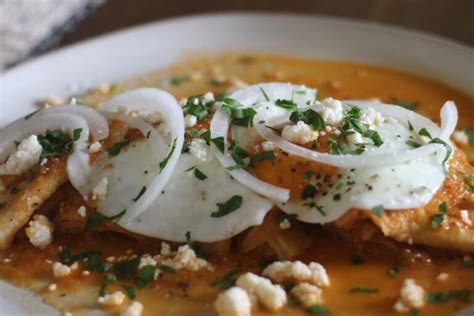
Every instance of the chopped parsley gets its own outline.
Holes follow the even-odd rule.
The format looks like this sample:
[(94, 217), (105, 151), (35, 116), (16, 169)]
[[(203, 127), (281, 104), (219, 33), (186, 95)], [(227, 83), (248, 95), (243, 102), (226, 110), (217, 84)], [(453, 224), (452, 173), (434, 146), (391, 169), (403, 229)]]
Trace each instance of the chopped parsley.
[(469, 296), (470, 298), (471, 291), (467, 289), (464, 289), (460, 290), (454, 290), (446, 292), (430, 293), (427, 294), (427, 299), (428, 303), (436, 304), (440, 303), (444, 303), (449, 301), (453, 299), (456, 299), (462, 302), (466, 302), (469, 301)]
[(305, 313), (315, 315), (327, 315), (329, 314), (329, 310), (324, 306), (320, 304), (316, 304), (308, 307), (305, 309)]
[(401, 268), (401, 266), (400, 262), (396, 262), (396, 264), (391, 268), (387, 270), (387, 275), (392, 278), (393, 278), (400, 272)]
[(423, 128), (419, 130), (418, 134), (421, 136), (428, 137), (431, 141), (432, 137), (431, 135), (426, 128)]
[(275, 101), (275, 105), (282, 108), (286, 109), (292, 112), (296, 111), (297, 109), (297, 105), (294, 101), (290, 100), (282, 99), (278, 99)]
[(160, 174), (162, 171), (166, 166), (169, 160), (176, 148), (177, 137), (172, 142), (171, 148), (169, 152), (165, 158), (159, 163), (160, 170)]
[(170, 78), (170, 84), (174, 86), (177, 86), (183, 83), (184, 82), (189, 80), (189, 76), (179, 75)]
[(333, 197), (333, 201), (340, 201), (341, 197), (341, 194), (339, 193), (335, 194)]
[(402, 101), (395, 98), (390, 101), (394, 104), (402, 107), (409, 110), (415, 110), (418, 104), (418, 102), (414, 101)]
[(315, 194), (316, 194), (317, 190), (315, 186), (311, 184), (308, 184), (302, 192), (300, 196), (301, 199), (304, 200), (308, 199), (309, 198), (314, 198)]
[(130, 142), (129, 140), (125, 140), (125, 141), (118, 142), (113, 145), (108, 151), (108, 154), (111, 156), (117, 156), (121, 151), (124, 148), (130, 144)]
[(276, 158), (276, 155), (274, 151), (264, 151), (251, 156), (250, 155), (250, 160), (248, 166), (251, 167), (255, 166), (255, 164), (259, 162), (272, 160)]
[(84, 229), (89, 230), (95, 227), (101, 223), (106, 220), (113, 221), (117, 221), (126, 214), (126, 210), (124, 210), (112, 216), (105, 216), (97, 212), (92, 213), (88, 218), (85, 224)]
[(250, 64), (255, 62), (256, 60), (256, 58), (251, 56), (241, 56), (243, 57), (239, 58), (238, 62), (244, 64)]
[(381, 216), (384, 214), (384, 209), (383, 205), (378, 205), (372, 208), (372, 212), (376, 215), (380, 217)]
[(143, 186), (136, 197), (132, 199), (132, 201), (137, 202), (145, 192), (146, 192), (147, 188), (146, 186)]
[(123, 287), (125, 291), (127, 296), (130, 300), (134, 300), (136, 297), (135, 291), (133, 287), (132, 286), (128, 286), (124, 285), (121, 287)]
[(350, 290), (350, 293), (377, 293), (379, 290), (377, 288), (361, 287), (355, 287)]
[(44, 158), (50, 158), (59, 157), (66, 153), (71, 151), (74, 142), (78, 140), (82, 132), (82, 129), (73, 129), (73, 138), (71, 139), (67, 136), (60, 130), (52, 130), (54, 131), (47, 130), (45, 134), (38, 137), (38, 141), (41, 145), (43, 149), (39, 159), (40, 163)]
[(322, 129), (326, 127), (324, 120), (319, 113), (311, 109), (309, 109), (305, 111), (304, 112), (296, 110), (290, 115), (290, 120), (295, 123), (299, 122), (297, 121), (302, 121), (307, 124), (312, 126), (313, 129), (316, 130)]
[(420, 146), (422, 145), (418, 143), (410, 139), (405, 142), (405, 143), (410, 146), (414, 148), (422, 147)]
[(349, 153), (349, 149), (347, 145), (347, 144), (335, 139), (331, 139), (329, 140), (328, 141), (329, 149), (329, 153), (332, 155), (344, 155)]
[(206, 259), (207, 258), (205, 254), (200, 250), (199, 246), (194, 243), (191, 238), (191, 232), (189, 231), (187, 231), (185, 235), (186, 239), (186, 242), (189, 248), (193, 250), (195, 252), (196, 256), (202, 259)]
[(263, 88), (259, 87), (260, 90), (262, 94), (267, 102), (271, 100), (270, 99), (268, 95)]
[(465, 133), (467, 135), (468, 139), (469, 146), (470, 145), (474, 145), (474, 131), (472, 129), (468, 128), (462, 128), (461, 131)]
[(235, 195), (230, 198), (230, 199), (223, 203), (217, 203), (218, 209), (218, 211), (214, 212), (211, 213), (211, 217), (218, 218), (222, 217), (231, 213), (239, 209), (243, 201), (243, 197), (239, 195)]
[(446, 214), (448, 210), (447, 204), (448, 203), (444, 202), (438, 205), (438, 211), (432, 219), (431, 224), (432, 228), (435, 229), (439, 227), (443, 221)]
[(474, 268), (474, 258), (469, 258), (466, 261), (465, 259), (461, 265), (461, 268)]
[(373, 143), (376, 147), (379, 147), (384, 143), (380, 136), (377, 132), (373, 130), (368, 129), (362, 133), (362, 135), (363, 137), (371, 139)]
[(222, 111), (226, 113), (230, 116), (232, 124), (239, 126), (250, 128), (253, 124), (253, 119), (257, 112), (251, 107), (246, 107), (236, 100), (228, 97), (226, 97), (219, 99), (222, 103)]
[(236, 269), (227, 273), (220, 278), (216, 280), (215, 280), (209, 284), (212, 287), (217, 287), (223, 290), (225, 290), (235, 286), (236, 278), (242, 271), (241, 270), (241, 269)]
[(201, 120), (208, 116), (210, 108), (211, 108), (214, 103), (213, 101), (205, 101), (203, 97), (203, 95), (190, 96), (183, 108), (183, 113), (187, 114), (191, 114), (197, 117), (198, 120)]
[(162, 264), (161, 266), (160, 264), (160, 268), (163, 272), (170, 273), (176, 273), (177, 271), (176, 269), (170, 266)]
[(202, 181), (205, 181), (203, 180), (207, 179), (207, 175), (202, 172), (202, 171), (197, 168), (194, 169), (194, 174), (196, 178)]
[(365, 263), (365, 260), (360, 256), (356, 255), (352, 255), (351, 259), (352, 265), (360, 265)]
[(141, 267), (138, 271), (136, 281), (138, 288), (142, 288), (146, 286), (149, 283), (154, 280), (154, 276), (157, 269), (156, 266), (152, 265), (148, 265)]

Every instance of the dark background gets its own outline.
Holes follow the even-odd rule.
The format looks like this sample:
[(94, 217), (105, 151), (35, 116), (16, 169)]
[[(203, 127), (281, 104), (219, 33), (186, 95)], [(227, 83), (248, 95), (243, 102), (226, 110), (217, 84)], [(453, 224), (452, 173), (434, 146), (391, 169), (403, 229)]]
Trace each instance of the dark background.
[(134, 25), (176, 16), (199, 13), (233, 11), (263, 11), (314, 14), (359, 19), (406, 27), (440, 35), (474, 46), (474, 0), (239, 0), (197, 0), (191, 1), (177, 0), (173, 1), (157, 0), (109, 0), (80, 23), (75, 30), (66, 34), (59, 43), (62, 46), (97, 35)]

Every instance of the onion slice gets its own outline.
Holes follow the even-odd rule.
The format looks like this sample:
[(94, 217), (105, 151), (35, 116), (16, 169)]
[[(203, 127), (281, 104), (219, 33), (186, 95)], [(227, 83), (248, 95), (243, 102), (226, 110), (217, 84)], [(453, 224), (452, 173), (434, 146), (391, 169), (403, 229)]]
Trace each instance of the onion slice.
[(286, 202), (289, 198), (289, 190), (274, 186), (260, 180), (246, 171), (241, 169), (235, 170), (230, 170), (227, 168), (234, 166), (235, 162), (227, 151), (229, 144), (227, 140), (227, 135), (230, 125), (229, 117), (219, 109), (214, 115), (210, 125), (210, 131), (213, 138), (218, 137), (223, 137), (224, 141), (224, 155), (213, 143), (212, 148), (215, 155), (223, 167), (239, 182), (253, 191), (266, 197), (276, 202)]
[[(438, 144), (429, 144), (413, 149), (408, 149), (397, 152), (365, 155), (333, 155), (326, 153), (317, 152), (289, 142), (276, 134), (265, 125), (270, 126), (276, 123), (281, 124), (281, 122), (290, 119), (288, 114), (263, 122), (258, 113), (254, 118), (254, 125), (258, 133), (265, 139), (272, 142), (279, 148), (288, 153), (318, 162), (341, 168), (359, 168), (378, 167), (398, 164), (415, 159), (422, 156), (428, 155), (439, 150), (442, 145)], [(343, 104), (346, 107), (353, 105), (359, 106), (365, 108), (371, 107), (380, 112), (385, 116), (393, 117), (399, 121), (410, 121), (417, 128), (425, 128), (432, 134), (447, 139), (453, 131), (457, 121), (457, 111), (453, 102), (447, 102), (441, 110), (442, 122), (442, 129), (438, 128), (432, 121), (412, 111), (407, 110), (401, 107), (392, 105), (363, 101), (344, 101)]]
[[(173, 96), (165, 91), (153, 88), (139, 88), (141, 89), (132, 90), (116, 96), (102, 104), (102, 109), (111, 112), (116, 112), (121, 105), (130, 111), (141, 111), (150, 114), (158, 112), (162, 117), (164, 122), (170, 129), (172, 140), (169, 146), (169, 155), (167, 158), (167, 162), (159, 174), (153, 181), (150, 187), (140, 199), (138, 203), (128, 210), (124, 220), (131, 220), (141, 214), (148, 209), (159, 194), (168, 181), (177, 163), (183, 147), (184, 139), (184, 118), (182, 110)], [(148, 124), (141, 120), (124, 115), (120, 119), (125, 120), (140, 129)]]
[[(146, 185), (146, 190), (137, 201), (127, 200), (130, 204), (117, 206), (112, 211), (116, 211), (116, 209), (126, 209), (127, 211), (121, 220), (124, 223), (129, 222), (140, 215), (147, 210), (161, 193), (173, 171), (174, 167), (168, 163), (167, 163), (160, 172), (158, 166), (156, 166), (156, 175), (151, 182)], [(104, 115), (110, 119), (115, 119), (125, 122), (134, 128), (138, 129), (154, 149), (154, 152), (159, 152), (159, 149), (167, 146), (163, 138), (154, 127), (141, 119), (117, 113), (104, 112)], [(105, 213), (110, 212), (111, 210), (104, 208), (100, 203), (98, 209), (100, 212)], [(99, 181), (102, 177), (102, 176), (95, 175)], [(109, 198), (118, 200), (113, 195)], [(160, 160), (156, 162), (159, 164)], [(102, 170), (106, 172), (109, 170)], [(116, 201), (115, 204), (120, 203)]]

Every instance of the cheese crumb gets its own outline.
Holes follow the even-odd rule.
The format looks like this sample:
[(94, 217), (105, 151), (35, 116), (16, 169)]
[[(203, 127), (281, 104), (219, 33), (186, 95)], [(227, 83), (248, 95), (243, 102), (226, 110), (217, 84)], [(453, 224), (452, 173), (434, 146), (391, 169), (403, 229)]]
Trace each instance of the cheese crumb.
[(443, 273), (439, 273), (436, 279), (439, 281), (446, 281), (449, 277), (450, 276), (446, 273), (442, 272)]
[(361, 123), (369, 125), (370, 128), (373, 129), (376, 127), (380, 126), (384, 121), (382, 114), (374, 109), (369, 107), (370, 108), (364, 109), (364, 110), (359, 120)]
[(364, 142), (361, 134), (357, 132), (353, 131), (353, 133), (348, 135), (346, 135), (346, 139), (349, 145), (354, 146), (355, 144), (359, 144)]
[(283, 128), (281, 136), (285, 139), (293, 143), (300, 144), (305, 144), (314, 140), (318, 139), (318, 132), (314, 131), (311, 126), (307, 124), (302, 121), (298, 121), (296, 125), (288, 125)]
[(120, 291), (115, 291), (115, 292), (111, 294), (107, 294), (98, 298), (97, 302), (102, 305), (111, 306), (118, 306), (122, 305), (126, 297), (124, 293)]
[(29, 239), (30, 243), (39, 248), (44, 248), (52, 242), (53, 238), (53, 232), (54, 228), (53, 223), (49, 221), (47, 217), (43, 215), (35, 215), (32, 221), (29, 222), (29, 227), (26, 228), (25, 231), (26, 234)]
[(89, 153), (95, 153), (99, 152), (102, 148), (102, 144), (98, 141), (95, 142), (89, 146), (89, 150), (88, 148)]
[(93, 190), (93, 200), (100, 199), (100, 200), (104, 200), (107, 193), (108, 187), (108, 179), (105, 177), (103, 177), (96, 186)]
[(80, 206), (77, 211), (77, 212), (81, 217), (85, 217), (86, 215), (86, 207), (84, 206)]
[(453, 140), (458, 144), (463, 145), (468, 145), (469, 143), (469, 138), (467, 134), (463, 131), (455, 131), (452, 135)]
[(211, 265), (205, 260), (197, 257), (193, 249), (191, 249), (188, 245), (184, 245), (179, 247), (173, 258), (166, 259), (162, 261), (162, 264), (169, 266), (177, 270), (182, 269), (186, 269), (192, 271), (196, 271), (206, 267), (211, 269)]
[(290, 292), (303, 306), (308, 307), (313, 305), (322, 303), (322, 290), (318, 287), (314, 285), (304, 282), (302, 282), (292, 288)]
[(472, 222), (469, 216), (469, 214), (467, 210), (461, 210), (460, 213), (461, 218), (464, 223), (469, 226), (472, 226)]
[(62, 264), (61, 262), (55, 262), (52, 267), (53, 269), (53, 273), (56, 278), (61, 278), (69, 275), (75, 270), (79, 267), (78, 266), (77, 262), (70, 266)]
[(55, 291), (57, 289), (57, 285), (54, 283), (50, 284), (48, 287), (48, 291)]
[(156, 266), (157, 264), (157, 263), (152, 257), (148, 256), (142, 256), (140, 259), (139, 265), (138, 268), (139, 270), (144, 267), (147, 266), (151, 265), (152, 266)]
[(214, 308), (218, 316), (251, 316), (251, 302), (249, 297), (246, 291), (239, 287), (233, 287), (219, 294), (214, 304)]
[(397, 302), (395, 303), (394, 308), (397, 312), (408, 312), (412, 308), (420, 308), (424, 306), (425, 302), (425, 292), (423, 288), (415, 283), (413, 279), (408, 278), (404, 280), (404, 282), (400, 291), (400, 296)]
[(186, 128), (190, 128), (196, 125), (197, 121), (197, 117), (191, 114), (187, 114), (184, 118), (185, 126)]
[(264, 151), (273, 151), (275, 149), (275, 145), (271, 142), (269, 141), (265, 141), (261, 144)]
[(191, 154), (198, 160), (202, 162), (206, 162), (211, 160), (212, 156), (209, 146), (206, 145), (206, 141), (202, 139), (196, 138), (194, 138), (191, 142), (189, 148)]
[(333, 99), (334, 98), (326, 98), (321, 102), (322, 108), (320, 112), (319, 113), (327, 125), (339, 125), (342, 121), (344, 117), (343, 112), (343, 110), (341, 101)]
[(160, 254), (164, 256), (167, 256), (171, 254), (171, 248), (169, 244), (165, 242), (161, 242), (161, 249)]
[(143, 305), (141, 302), (137, 301), (133, 301), (130, 305), (128, 305), (121, 309), (120, 314), (120, 316), (141, 316), (143, 311)]
[[(251, 297), (253, 296), (257, 298), (260, 303), (265, 307), (269, 309), (274, 311), (280, 309), (286, 304), (287, 300), (286, 292), (284, 290), (280, 285), (275, 285), (269, 280), (265, 278), (249, 272), (237, 277), (236, 285), (246, 290)], [(255, 299), (252, 300), (255, 302)]]
[(38, 163), (43, 148), (39, 142), (36, 135), (32, 135), (21, 141), (17, 148), (8, 158), (6, 162), (0, 165), (0, 175), (19, 175), (26, 171), (36, 164)]
[(288, 219), (284, 219), (284, 220), (280, 222), (279, 227), (284, 230), (289, 229), (291, 227), (291, 223)]
[(278, 283), (282, 283), (288, 281), (307, 282), (322, 287), (331, 285), (330, 284), (329, 278), (325, 269), (320, 263), (312, 262), (308, 265), (300, 261), (296, 261), (292, 262), (288, 261), (278, 261), (271, 264), (265, 268), (261, 275), (268, 277)]

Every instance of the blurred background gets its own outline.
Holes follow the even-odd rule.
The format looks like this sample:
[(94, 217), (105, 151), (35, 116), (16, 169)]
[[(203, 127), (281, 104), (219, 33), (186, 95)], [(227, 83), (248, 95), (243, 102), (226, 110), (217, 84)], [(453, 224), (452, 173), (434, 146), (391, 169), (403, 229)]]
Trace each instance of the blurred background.
[(440, 35), (470, 46), (474, 46), (474, 0), (291, 0), (203, 0), (195, 1), (175, 0), (171, 1), (153, 0), (0, 0), (0, 71), (33, 57), (54, 49), (112, 31), (143, 23), (184, 15), (212, 12), (245, 11), (262, 11), (313, 14), (362, 20), (400, 26)]

